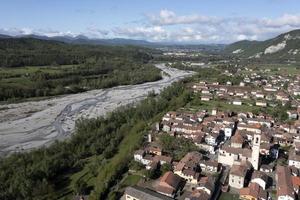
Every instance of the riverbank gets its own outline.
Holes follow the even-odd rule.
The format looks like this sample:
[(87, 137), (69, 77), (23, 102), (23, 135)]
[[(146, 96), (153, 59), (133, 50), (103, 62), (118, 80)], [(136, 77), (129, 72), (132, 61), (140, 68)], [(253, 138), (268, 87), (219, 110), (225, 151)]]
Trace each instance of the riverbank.
[(137, 85), (120, 86), (108, 89), (94, 90), (82, 93), (63, 96), (40, 101), (36, 101), (14, 104), (0, 105), (0, 155), (4, 156), (12, 152), (20, 151), (24, 151), (50, 144), (56, 140), (63, 140), (71, 136), (74, 131), (75, 125), (75, 121), (80, 118), (95, 118), (106, 114), (123, 105), (136, 102), (146, 97), (149, 92), (154, 91), (158, 93), (164, 88), (185, 77), (192, 75), (194, 73), (166, 67), (162, 63), (155, 66), (162, 70), (163, 74), (163, 79), (159, 81), (146, 83)]

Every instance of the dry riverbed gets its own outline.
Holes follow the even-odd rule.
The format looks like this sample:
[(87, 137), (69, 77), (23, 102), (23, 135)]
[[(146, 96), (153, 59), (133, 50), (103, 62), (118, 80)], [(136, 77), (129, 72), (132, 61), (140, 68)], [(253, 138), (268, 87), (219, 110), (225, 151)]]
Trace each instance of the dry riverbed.
[(94, 90), (82, 93), (63, 96), (39, 101), (35, 101), (13, 104), (0, 105), (0, 156), (4, 156), (12, 152), (28, 150), (50, 144), (56, 140), (62, 140), (69, 137), (74, 131), (75, 125), (75, 121), (80, 118), (93, 118), (102, 116), (120, 106), (135, 102), (145, 98), (150, 91), (154, 91), (157, 93), (164, 88), (185, 77), (192, 75), (193, 73), (166, 67), (162, 64), (155, 65), (164, 72), (163, 80), (136, 85), (120, 86), (108, 89)]

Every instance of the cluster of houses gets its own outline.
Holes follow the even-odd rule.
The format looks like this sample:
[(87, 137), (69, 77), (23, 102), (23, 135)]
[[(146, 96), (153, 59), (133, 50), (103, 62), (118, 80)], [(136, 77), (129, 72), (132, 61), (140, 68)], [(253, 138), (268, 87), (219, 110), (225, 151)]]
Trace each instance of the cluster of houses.
[[(265, 107), (269, 106), (274, 107), (280, 104), (284, 106), (287, 102), (291, 102), (292, 106), (296, 109), (299, 104), (297, 98), (300, 94), (300, 75), (293, 78), (285, 76), (276, 75), (272, 75), (267, 78), (263, 78), (259, 75), (255, 73), (248, 76), (245, 76), (243, 81), (241, 81), (239, 85), (234, 85), (229, 81), (222, 85), (217, 82), (208, 83), (203, 81), (196, 83), (192, 84), (192, 90), (196, 93), (200, 94), (201, 101), (210, 101), (214, 99), (224, 101), (230, 104), (241, 106), (242, 105), (256, 106), (261, 107)], [(294, 118), (297, 117), (294, 112), (290, 117)]]
[(222, 85), (217, 82), (211, 83), (209, 84), (205, 82), (198, 82), (200, 83), (193, 84), (192, 88), (195, 93), (198, 93), (202, 96), (200, 97), (201, 101), (210, 101), (216, 99), (219, 101), (224, 101), (230, 104), (240, 106), (245, 105), (263, 107), (272, 106), (270, 107), (275, 107), (280, 102), (282, 106), (288, 102), (292, 102), (293, 106), (298, 106), (298, 102), (293, 100), (290, 95), (288, 91), (286, 91), (279, 87), (275, 87), (272, 85), (266, 85), (261, 87), (257, 87), (249, 86), (245, 85), (245, 82), (242, 82), (238, 85), (234, 85), (233, 86), (231, 82), (227, 82), (226, 85)]
[[(256, 114), (249, 112), (222, 112), (217, 109), (189, 112), (184, 110), (167, 112), (162, 118), (160, 122), (156, 124), (155, 131), (148, 135), (149, 140), (146, 146), (136, 151), (134, 155), (134, 160), (144, 165), (147, 170), (153, 170), (165, 164), (171, 165), (171, 169), (149, 185), (128, 187), (125, 192), (125, 199), (129, 200), (138, 199), (168, 199), (203, 200), (218, 199), (220, 193), (227, 193), (234, 194), (243, 200), (269, 200), (273, 199), (284, 200), (293, 200), (300, 199), (300, 118), (300, 104), (297, 99), (300, 95), (300, 76), (282, 75), (271, 74), (269, 69), (254, 72), (250, 69), (245, 68), (246, 72), (238, 85), (234, 85), (229, 81), (224, 84), (203, 82), (193, 83), (191, 87), (194, 93), (200, 94), (201, 101), (209, 101), (213, 100), (224, 101), (234, 105), (241, 106), (245, 105), (263, 107), (274, 107), (290, 103), (289, 108), (285, 111), (289, 119), (288, 123), (277, 121), (267, 114)], [(151, 139), (160, 134), (166, 134), (176, 138), (183, 137), (189, 139), (198, 147), (199, 151), (193, 151), (188, 153), (179, 160), (176, 160), (163, 151), (163, 147)], [(231, 72), (225, 70), (224, 75), (233, 76)], [(240, 68), (237, 73), (241, 73)]]
[[(263, 114), (255, 115), (249, 112), (242, 113), (224, 112), (214, 109), (210, 111), (201, 111), (194, 113), (182, 111), (177, 112), (171, 111), (165, 114), (162, 118), (160, 122), (156, 124), (155, 131), (148, 135), (149, 142), (141, 149), (137, 150), (134, 154), (134, 160), (144, 165), (146, 169), (151, 170), (156, 169), (165, 164), (169, 164), (173, 169), (164, 174), (149, 187), (136, 186), (127, 188), (125, 195), (126, 199), (144, 199), (131, 193), (141, 193), (138, 195), (155, 195), (149, 199), (167, 199), (204, 200), (215, 199), (220, 192), (228, 192), (238, 194), (240, 199), (248, 200), (259, 199), (266, 200), (272, 198), (272, 191), (276, 190), (277, 199), (287, 199), (292, 200), (298, 198), (300, 182), (300, 120), (294, 120), (293, 123), (286, 124), (277, 122), (270, 116)], [(205, 156), (197, 151), (189, 152), (180, 160), (175, 160), (169, 155), (164, 152), (162, 147), (158, 145), (157, 141), (153, 141), (154, 134), (168, 134), (174, 137), (182, 137), (190, 139), (200, 149), (206, 153)], [(285, 166), (280, 166), (277, 162), (282, 148), (290, 148)]]

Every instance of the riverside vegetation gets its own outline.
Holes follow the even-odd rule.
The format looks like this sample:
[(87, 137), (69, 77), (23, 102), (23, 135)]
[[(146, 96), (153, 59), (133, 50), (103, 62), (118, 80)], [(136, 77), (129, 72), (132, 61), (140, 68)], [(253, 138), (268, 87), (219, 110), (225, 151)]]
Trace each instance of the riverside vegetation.
[[(0, 160), (0, 199), (8, 200), (11, 199), (69, 199), (71, 195), (79, 193), (91, 193), (90, 199), (105, 199), (110, 191), (110, 189), (118, 180), (119, 175), (127, 171), (129, 162), (133, 151), (141, 145), (144, 135), (149, 128), (149, 124), (153, 123), (167, 111), (177, 109), (185, 105), (189, 100), (190, 96), (190, 92), (186, 90), (184, 82), (179, 82), (167, 88), (158, 96), (154, 94), (149, 94), (148, 98), (135, 105), (121, 108), (105, 117), (87, 120), (81, 120), (76, 123), (76, 133), (68, 140), (55, 143), (49, 147), (35, 150), (25, 153), (20, 153), (14, 154)], [(112, 195), (111, 199), (115, 199)]]
[(22, 38), (18, 39), (0, 39), (0, 101), (15, 100), (34, 97), (42, 97), (81, 92), (93, 89), (107, 88), (120, 85), (139, 84), (145, 82), (161, 80), (160, 70), (148, 62), (152, 59), (151, 53), (155, 50), (146, 49), (140, 47), (122, 46), (114, 47), (110, 46), (88, 45), (75, 45), (58, 42), (41, 40), (29, 38)]

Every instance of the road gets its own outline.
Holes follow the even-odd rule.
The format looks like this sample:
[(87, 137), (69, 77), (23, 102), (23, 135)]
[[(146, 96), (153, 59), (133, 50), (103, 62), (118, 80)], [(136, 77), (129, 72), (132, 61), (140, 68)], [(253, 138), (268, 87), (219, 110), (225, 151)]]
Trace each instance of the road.
[(75, 121), (80, 118), (95, 118), (106, 114), (121, 106), (133, 103), (145, 98), (150, 91), (154, 91), (158, 93), (164, 88), (185, 77), (192, 75), (194, 73), (166, 67), (162, 64), (155, 65), (170, 76), (164, 75), (162, 80), (135, 85), (120, 86), (108, 89), (94, 90), (82, 93), (62, 96), (40, 101), (33, 101), (15, 104), (0, 105), (0, 156), (5, 156), (12, 152), (29, 150), (50, 144), (56, 140), (63, 140), (70, 137), (74, 133), (75, 125)]

